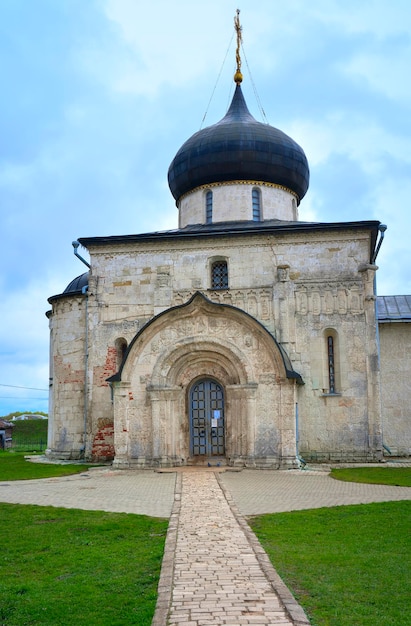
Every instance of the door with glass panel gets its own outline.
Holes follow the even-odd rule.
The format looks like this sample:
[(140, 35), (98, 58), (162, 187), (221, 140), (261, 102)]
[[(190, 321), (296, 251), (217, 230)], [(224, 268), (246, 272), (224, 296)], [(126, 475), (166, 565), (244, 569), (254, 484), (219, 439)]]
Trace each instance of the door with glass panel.
[(190, 451), (193, 456), (220, 456), (225, 454), (224, 400), (224, 394), (222, 386), (212, 379), (205, 379), (196, 382), (192, 387), (190, 393)]

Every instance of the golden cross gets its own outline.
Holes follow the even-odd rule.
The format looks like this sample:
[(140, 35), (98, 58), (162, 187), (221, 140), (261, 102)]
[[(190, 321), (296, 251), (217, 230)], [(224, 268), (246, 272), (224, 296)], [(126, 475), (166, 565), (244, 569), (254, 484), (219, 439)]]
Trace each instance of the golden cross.
[(242, 82), (243, 78), (241, 71), (241, 65), (240, 48), (242, 41), (242, 29), (239, 18), (240, 10), (237, 8), (236, 15), (234, 18), (234, 23), (237, 36), (236, 60), (237, 66), (234, 78), (235, 83), (238, 85)]

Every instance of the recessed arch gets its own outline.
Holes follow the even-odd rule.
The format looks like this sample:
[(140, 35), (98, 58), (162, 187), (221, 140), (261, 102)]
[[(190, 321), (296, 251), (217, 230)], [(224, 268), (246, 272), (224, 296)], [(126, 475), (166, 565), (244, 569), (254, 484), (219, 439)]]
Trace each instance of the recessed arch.
[(236, 347), (223, 341), (204, 340), (200, 338), (192, 338), (175, 347), (171, 346), (168, 351), (160, 355), (154, 367), (150, 384), (157, 385), (163, 384), (185, 386), (191, 382), (195, 377), (200, 377), (212, 374), (224, 384), (245, 384), (255, 378), (255, 374), (250, 362), (245, 361), (244, 357)]

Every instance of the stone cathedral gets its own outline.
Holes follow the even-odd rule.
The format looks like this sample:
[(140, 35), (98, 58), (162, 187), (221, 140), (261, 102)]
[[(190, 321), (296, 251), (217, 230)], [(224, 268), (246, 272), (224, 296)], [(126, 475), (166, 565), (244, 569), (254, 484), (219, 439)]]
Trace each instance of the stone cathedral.
[(381, 461), (385, 455), (408, 456), (411, 450), (410, 415), (411, 296), (376, 297), (376, 259), (386, 227), (377, 221), (317, 223), (299, 221), (298, 208), (309, 187), (309, 167), (303, 149), (282, 131), (254, 120), (242, 95), (238, 29), (236, 87), (229, 110), (219, 122), (192, 135), (177, 152), (168, 170), (169, 186), (178, 210), (177, 230), (119, 236), (81, 238), (72, 245), (86, 248), (90, 256), (90, 270), (72, 281), (62, 293), (48, 298), (51, 350), (48, 458), (112, 461), (116, 468), (142, 468), (202, 464), (263, 468), (293, 468), (307, 462), (348, 462)]

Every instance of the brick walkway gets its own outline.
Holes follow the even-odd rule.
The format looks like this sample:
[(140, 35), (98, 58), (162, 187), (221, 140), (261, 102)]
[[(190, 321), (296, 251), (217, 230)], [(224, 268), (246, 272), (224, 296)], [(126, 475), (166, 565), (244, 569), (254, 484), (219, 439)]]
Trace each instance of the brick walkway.
[[(230, 497), (219, 484), (218, 475), (206, 470), (189, 470), (179, 474), (178, 484), (182, 485), (181, 498), (177, 497), (168, 543), (169, 553), (165, 555), (158, 604), (152, 626), (263, 625), (278, 625), (289, 626), (309, 623), (304, 613), (280, 580), (252, 532), (242, 519)], [(276, 584), (281, 587), (282, 601), (275, 589)]]
[(176, 497), (171, 517), (159, 587), (159, 596), (152, 626), (255, 625), (284, 625), (302, 626), (310, 624), (305, 613), (276, 572), (243, 515), (369, 502), (411, 499), (411, 488), (394, 487), (341, 482), (330, 478), (325, 471), (285, 471), (281, 472), (246, 470), (235, 472), (221, 470), (185, 468), (177, 471)]

